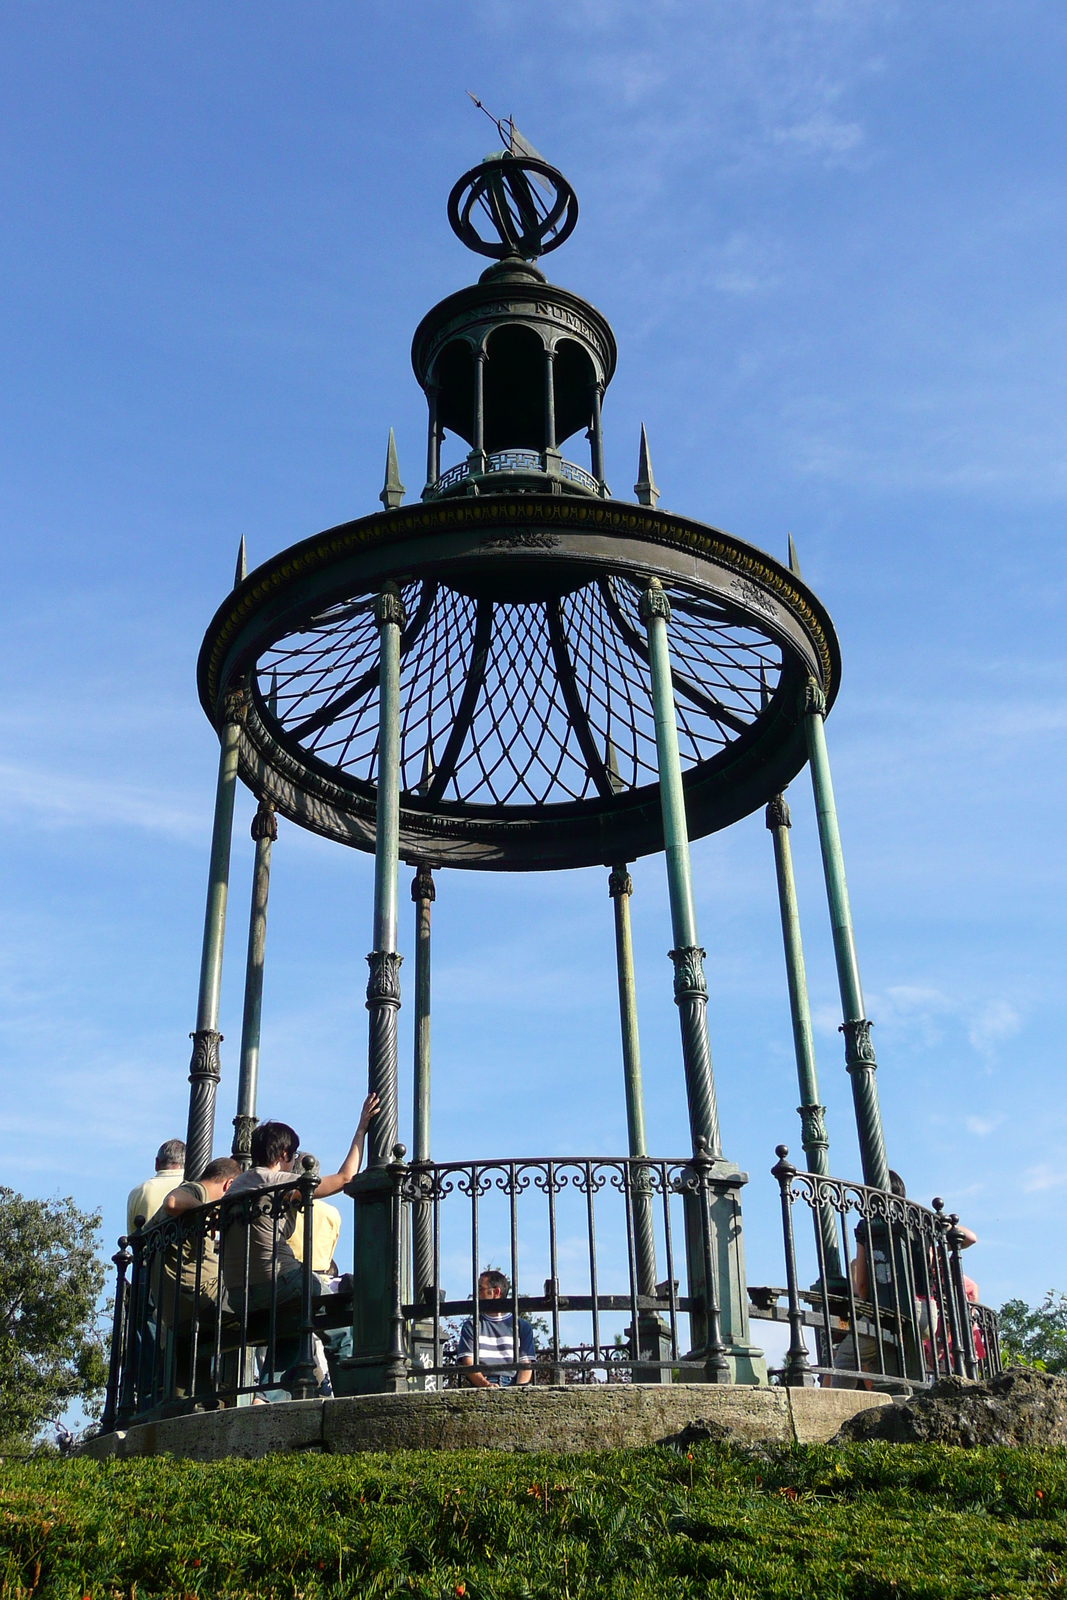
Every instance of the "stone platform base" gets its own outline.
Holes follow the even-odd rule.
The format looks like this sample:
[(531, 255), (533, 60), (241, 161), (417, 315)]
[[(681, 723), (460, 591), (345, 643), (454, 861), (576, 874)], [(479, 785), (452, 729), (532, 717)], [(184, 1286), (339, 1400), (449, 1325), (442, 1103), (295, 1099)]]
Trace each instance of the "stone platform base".
[(706, 1430), (709, 1436), (739, 1443), (778, 1442), (827, 1442), (848, 1418), (865, 1409), (892, 1403), (887, 1395), (847, 1390), (758, 1388), (679, 1384), (675, 1385), (607, 1385), (360, 1396), (221, 1410), (144, 1424), (87, 1441), (80, 1453), (99, 1459), (162, 1455), (209, 1461), (293, 1452), (351, 1453), (364, 1451), (490, 1449), (514, 1452), (567, 1452), (641, 1447), (669, 1441), (688, 1427)]

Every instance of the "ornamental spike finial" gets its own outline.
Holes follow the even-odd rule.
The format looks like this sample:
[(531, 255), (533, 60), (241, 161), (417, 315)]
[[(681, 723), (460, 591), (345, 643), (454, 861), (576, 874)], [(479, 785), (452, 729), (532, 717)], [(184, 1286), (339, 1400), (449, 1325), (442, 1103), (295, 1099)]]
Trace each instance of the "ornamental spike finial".
[(390, 427), (388, 442), (384, 485), (379, 497), (385, 509), (390, 510), (398, 508), (402, 504), (405, 488), (400, 479), (395, 442), (394, 431)]
[(277, 670), (272, 668), (271, 681), (271, 685), (268, 698), (268, 709), (272, 717), (277, 718)]
[(610, 735), (606, 740), (604, 765), (612, 792), (618, 794), (625, 788), (625, 784), (621, 777), (618, 765), (616, 749)]
[(238, 587), (245, 579), (247, 571), (246, 545), (244, 536), (242, 535), (240, 541), (235, 570), (234, 588)]
[(792, 573), (799, 578), (801, 575), (799, 560), (795, 544), (791, 532), (788, 536), (789, 568)]
[(655, 483), (652, 470), (645, 426), (642, 421), (641, 427), (638, 480), (633, 487), (639, 504), (654, 508), (658, 501), (660, 493)]
[(429, 792), (433, 779), (435, 770), (431, 735), (428, 734), (421, 777), (418, 786), (418, 792), (424, 796)]

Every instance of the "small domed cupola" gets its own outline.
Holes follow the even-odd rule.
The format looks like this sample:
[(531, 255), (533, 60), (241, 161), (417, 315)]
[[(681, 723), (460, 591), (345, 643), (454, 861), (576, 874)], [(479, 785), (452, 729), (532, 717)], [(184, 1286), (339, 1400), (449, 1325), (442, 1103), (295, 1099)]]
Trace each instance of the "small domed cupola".
[[(476, 283), (444, 299), (421, 320), (412, 344), (412, 366), (429, 403), (426, 500), (457, 494), (545, 492), (606, 497), (600, 407), (616, 365), (616, 343), (607, 320), (583, 298), (549, 283), (535, 261), (560, 245), (573, 230), (579, 211), (573, 189), (558, 171), (515, 136), (510, 150), (490, 155), (455, 184), (447, 209), (453, 230), (468, 247), (495, 260)], [(470, 447), (466, 459), (441, 474), (441, 443), (447, 432), (457, 435)], [(590, 470), (563, 458), (559, 447), (582, 430), (590, 444)], [(496, 237), (485, 237), (476, 226), (487, 218)]]

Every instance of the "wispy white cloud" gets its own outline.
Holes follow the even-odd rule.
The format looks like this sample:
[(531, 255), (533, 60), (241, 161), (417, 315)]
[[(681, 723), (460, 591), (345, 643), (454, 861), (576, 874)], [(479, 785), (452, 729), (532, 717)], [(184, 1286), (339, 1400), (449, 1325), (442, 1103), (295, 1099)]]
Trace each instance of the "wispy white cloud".
[(58, 828), (89, 825), (144, 830), (187, 842), (203, 838), (210, 820), (177, 802), (171, 792), (73, 772), (13, 763), (0, 764), (0, 818), (6, 821), (31, 819), (39, 826)]
[(1054, 1167), (1048, 1163), (1041, 1163), (1028, 1169), (1024, 1178), (1024, 1190), (1028, 1193), (1038, 1193), (1057, 1189), (1067, 1186), (1067, 1169)]

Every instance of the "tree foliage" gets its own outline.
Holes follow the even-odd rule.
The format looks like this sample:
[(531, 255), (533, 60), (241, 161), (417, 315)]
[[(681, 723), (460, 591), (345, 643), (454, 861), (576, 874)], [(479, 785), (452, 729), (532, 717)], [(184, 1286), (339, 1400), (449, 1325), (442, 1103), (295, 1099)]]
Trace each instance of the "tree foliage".
[(0, 1446), (29, 1444), (47, 1420), (58, 1417), (76, 1399), (93, 1415), (106, 1379), (103, 1345), (97, 1333), (97, 1301), (104, 1282), (104, 1267), (96, 1255), (101, 1215), (81, 1212), (71, 1198), (48, 1200), (28, 1199), (0, 1185)]
[(1067, 1372), (1067, 1293), (1050, 1290), (1039, 1307), (1031, 1308), (1020, 1299), (1009, 1300), (998, 1312), (1002, 1356), (1005, 1365), (1026, 1365), (1056, 1374)]

